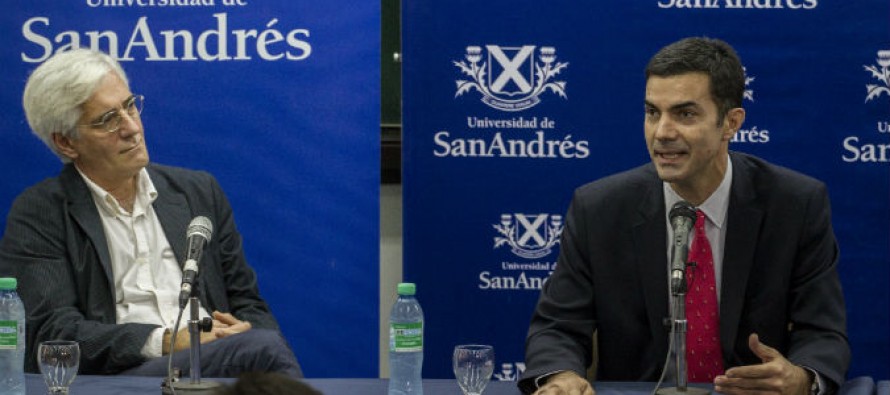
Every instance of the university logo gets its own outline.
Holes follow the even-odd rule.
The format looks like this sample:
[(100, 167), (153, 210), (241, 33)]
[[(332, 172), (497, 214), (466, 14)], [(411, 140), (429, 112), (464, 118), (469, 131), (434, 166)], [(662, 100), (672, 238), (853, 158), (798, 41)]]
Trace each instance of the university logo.
[(549, 255), (555, 245), (559, 243), (559, 238), (563, 228), (562, 215), (536, 214), (517, 214), (502, 214), (500, 223), (493, 226), (501, 236), (494, 237), (495, 249), (507, 244), (515, 255), (528, 259), (537, 259)]
[(743, 66), (743, 70), (745, 74), (745, 89), (744, 93), (743, 98), (753, 102), (754, 101), (753, 94), (754, 94), (752, 89), (748, 89), (750, 85), (750, 83), (754, 81), (755, 77), (750, 76), (747, 72), (747, 69)]
[(879, 50), (877, 53), (877, 66), (873, 65), (864, 65), (864, 70), (871, 72), (872, 77), (880, 81), (884, 85), (876, 84), (866, 84), (867, 94), (865, 102), (878, 98), (883, 94), (887, 94), (890, 98), (890, 50)]
[(494, 374), (495, 379), (499, 381), (517, 381), (526, 368), (525, 363), (521, 362), (516, 362), (514, 371), (514, 364), (510, 363), (502, 363), (502, 367), (501, 372)]
[(456, 79), (457, 89), (455, 98), (474, 89), (482, 95), (481, 101), (493, 108), (504, 111), (521, 111), (532, 107), (541, 102), (539, 96), (549, 90), (563, 98), (567, 98), (565, 91), (566, 82), (553, 80), (561, 71), (568, 66), (568, 62), (556, 62), (556, 48), (546, 46), (538, 48), (532, 44), (519, 47), (503, 47), (495, 45), (486, 45), (484, 62), (482, 46), (470, 46), (466, 48), (465, 60), (453, 61), (463, 74), (469, 76), (472, 80)]

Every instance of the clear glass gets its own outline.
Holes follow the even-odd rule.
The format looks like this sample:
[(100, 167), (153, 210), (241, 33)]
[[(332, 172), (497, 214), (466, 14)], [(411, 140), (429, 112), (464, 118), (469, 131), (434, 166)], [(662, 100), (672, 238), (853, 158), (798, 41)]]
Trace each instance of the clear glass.
[(459, 386), (465, 395), (481, 395), (488, 383), (492, 375), (494, 368), (494, 351), (492, 346), (488, 345), (459, 345), (455, 347), (453, 355), (453, 370)]
[(68, 394), (69, 386), (74, 380), (78, 372), (80, 356), (80, 351), (78, 343), (74, 341), (53, 340), (40, 343), (38, 350), (38, 361), (40, 370), (48, 387), (48, 394)]

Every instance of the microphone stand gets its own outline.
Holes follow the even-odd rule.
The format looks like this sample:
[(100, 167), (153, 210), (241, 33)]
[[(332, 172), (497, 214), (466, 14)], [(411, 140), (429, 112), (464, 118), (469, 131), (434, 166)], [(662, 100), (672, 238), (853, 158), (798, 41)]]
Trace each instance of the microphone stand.
[(687, 290), (687, 283), (685, 271), (675, 271), (671, 280), (672, 304), (672, 332), (675, 355), (675, 366), (677, 386), (673, 387), (663, 388), (656, 391), (657, 395), (705, 395), (711, 392), (703, 388), (691, 388), (687, 387), (688, 380), (686, 354), (686, 341), (687, 323), (685, 307), (685, 298)]
[(162, 386), (162, 394), (167, 395), (174, 395), (178, 393), (193, 395), (212, 395), (222, 384), (212, 381), (202, 381), (201, 376), (200, 349), (200, 331), (209, 332), (212, 327), (212, 321), (209, 317), (201, 321), (199, 312), (200, 306), (200, 302), (197, 296), (195, 296), (197, 285), (192, 289), (192, 296), (189, 297), (190, 307), (190, 318), (188, 322), (188, 326), (190, 338), (189, 354), (190, 374), (190, 379), (188, 383), (176, 380), (169, 382), (165, 382)]

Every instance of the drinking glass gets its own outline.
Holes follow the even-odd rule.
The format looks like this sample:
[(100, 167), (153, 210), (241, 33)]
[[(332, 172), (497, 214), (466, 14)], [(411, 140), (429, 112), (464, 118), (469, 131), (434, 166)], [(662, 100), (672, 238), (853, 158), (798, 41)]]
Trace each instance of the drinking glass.
[(40, 343), (38, 350), (38, 361), (40, 370), (48, 387), (48, 393), (66, 395), (69, 391), (69, 386), (73, 381), (77, 374), (80, 356), (80, 351), (78, 343), (74, 341), (53, 340)]
[(489, 345), (459, 345), (455, 347), (453, 355), (453, 370), (458, 384), (465, 395), (481, 395), (492, 375), (494, 368), (494, 354), (493, 347)]

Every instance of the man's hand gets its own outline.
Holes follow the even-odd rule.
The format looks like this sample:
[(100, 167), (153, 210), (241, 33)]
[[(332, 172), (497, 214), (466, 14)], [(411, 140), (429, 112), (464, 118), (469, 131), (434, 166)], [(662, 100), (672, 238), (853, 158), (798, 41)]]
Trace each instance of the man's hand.
[(229, 313), (222, 313), (218, 311), (214, 311), (212, 314), (213, 318), (213, 328), (211, 332), (215, 334), (216, 338), (220, 338), (247, 331), (252, 328), (251, 324), (247, 321), (240, 321)]
[[(176, 342), (174, 352), (188, 349), (190, 346), (190, 335), (187, 328), (182, 328), (176, 334)], [(170, 353), (170, 349), (172, 338), (172, 333), (168, 331), (164, 333), (162, 343), (162, 354), (166, 355)], [(212, 332), (200, 332), (200, 343), (202, 344), (210, 342), (219, 338), (216, 334)]]
[(728, 395), (744, 395), (760, 393), (767, 393), (787, 395), (809, 395), (813, 378), (807, 370), (790, 362), (776, 350), (760, 342), (757, 334), (751, 334), (748, 341), (750, 349), (762, 360), (763, 364), (737, 367), (728, 370), (722, 375), (715, 378), (715, 391)]
[[(252, 328), (251, 324), (247, 321), (243, 321), (239, 320), (229, 313), (222, 313), (218, 311), (212, 312), (213, 320), (213, 324), (210, 332), (200, 332), (200, 344), (208, 343), (217, 339), (248, 331)], [(190, 335), (187, 328), (183, 328), (177, 332), (174, 352), (188, 349), (190, 346)], [(162, 342), (162, 355), (169, 355), (172, 337), (172, 334), (168, 332), (164, 334)]]
[(588, 381), (572, 371), (566, 371), (555, 374), (547, 380), (546, 384), (542, 385), (533, 395), (594, 395), (595, 393), (592, 387)]

